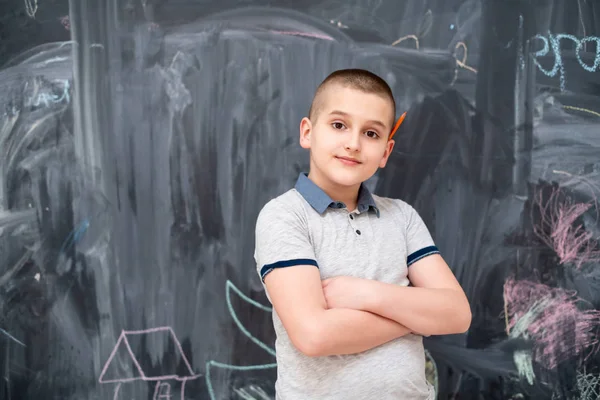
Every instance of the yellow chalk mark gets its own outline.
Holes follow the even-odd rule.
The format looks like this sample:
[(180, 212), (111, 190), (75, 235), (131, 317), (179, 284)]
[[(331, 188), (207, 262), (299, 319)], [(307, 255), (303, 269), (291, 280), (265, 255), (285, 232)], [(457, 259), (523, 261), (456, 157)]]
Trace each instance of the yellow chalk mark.
[[(453, 55), (455, 59), (458, 66), (465, 69), (477, 74), (477, 69), (471, 66), (466, 63), (468, 55), (468, 50), (467, 46), (464, 42), (460, 41), (455, 45), (455, 51)], [(409, 34), (399, 38), (390, 45), (393, 46), (397, 45), (406, 40), (411, 39), (415, 41), (416, 49), (419, 49), (419, 40), (417, 36), (413, 34)], [(463, 55), (461, 60), (457, 57), (456, 52), (461, 46), (463, 49)], [(455, 83), (458, 76), (458, 69), (455, 69), (454, 77), (450, 85), (452, 85)]]
[(460, 61), (456, 56), (456, 51), (454, 57), (456, 58), (457, 62), (457, 64), (463, 68), (464, 68), (473, 72), (473, 73), (477, 73), (476, 69), (466, 64), (467, 56), (468, 49), (466, 44), (461, 41), (456, 44), (455, 49), (457, 51), (459, 47), (462, 47), (464, 52), (462, 61), (461, 59)]
[[(478, 70), (466, 64), (468, 50), (467, 46), (464, 42), (460, 41), (455, 45), (455, 51), (453, 55), (455, 59), (458, 66), (466, 69), (476, 74)], [(456, 55), (456, 51), (459, 47), (463, 47), (463, 56), (460, 61)], [(454, 73), (454, 77), (450, 85), (454, 85), (458, 77), (458, 68), (456, 68)]]
[(598, 117), (600, 117), (600, 113), (595, 111), (584, 108), (571, 106), (563, 106), (563, 108), (575, 110), (589, 113)]
[(405, 40), (409, 39), (413, 39), (415, 41), (416, 49), (419, 49), (419, 41), (418, 36), (410, 34), (412, 35), (407, 35), (400, 38), (395, 41), (390, 45), (393, 46), (394, 46), (400, 43)]

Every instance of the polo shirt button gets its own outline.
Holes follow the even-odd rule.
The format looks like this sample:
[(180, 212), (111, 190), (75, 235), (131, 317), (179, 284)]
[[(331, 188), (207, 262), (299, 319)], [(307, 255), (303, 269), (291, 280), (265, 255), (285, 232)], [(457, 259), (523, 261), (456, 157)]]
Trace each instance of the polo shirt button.
[(361, 231), (360, 230), (356, 230), (356, 232), (359, 236), (361, 233)]

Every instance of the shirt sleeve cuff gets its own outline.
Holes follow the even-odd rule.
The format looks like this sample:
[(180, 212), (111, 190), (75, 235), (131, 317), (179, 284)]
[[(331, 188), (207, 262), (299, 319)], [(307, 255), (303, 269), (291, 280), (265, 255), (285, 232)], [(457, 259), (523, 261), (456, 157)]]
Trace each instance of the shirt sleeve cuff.
[(430, 255), (436, 254), (440, 253), (439, 249), (435, 246), (427, 246), (410, 254), (407, 258), (407, 266), (410, 266), (419, 260)]
[(310, 265), (314, 266), (318, 268), (318, 265), (315, 259), (291, 259), (287, 260), (278, 261), (274, 263), (264, 265), (261, 269), (260, 273), (261, 279), (264, 283), (265, 276), (273, 270), (277, 268), (281, 268), (293, 266), (304, 265)]

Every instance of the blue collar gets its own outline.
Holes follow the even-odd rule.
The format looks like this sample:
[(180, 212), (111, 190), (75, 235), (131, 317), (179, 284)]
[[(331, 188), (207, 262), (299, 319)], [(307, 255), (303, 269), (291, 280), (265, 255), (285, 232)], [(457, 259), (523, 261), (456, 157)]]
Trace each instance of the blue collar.
[[(304, 198), (319, 214), (323, 214), (327, 208), (343, 208), (347, 206), (342, 202), (332, 200), (325, 192), (312, 181), (308, 177), (306, 173), (300, 173), (295, 185), (295, 188)], [(377, 217), (381, 216), (379, 210), (370, 192), (365, 186), (364, 184), (361, 184), (358, 195), (357, 208), (360, 213), (372, 210), (376, 213)]]

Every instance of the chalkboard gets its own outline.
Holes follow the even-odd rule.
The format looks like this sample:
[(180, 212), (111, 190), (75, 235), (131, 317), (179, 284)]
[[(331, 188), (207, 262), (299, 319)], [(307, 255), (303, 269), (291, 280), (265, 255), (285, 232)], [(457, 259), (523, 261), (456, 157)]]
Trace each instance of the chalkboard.
[(473, 312), (473, 324), (467, 334), (426, 338), (428, 377), (435, 385), (439, 399), (596, 399), (600, 397), (598, 338), (600, 322), (600, 206), (600, 4), (591, 0), (502, 0), (224, 0), (220, 1), (182, 0), (6, 0), (0, 10), (0, 399), (273, 399), (276, 370), (271, 311), (253, 261), (255, 219), (264, 203), (292, 186), (299, 172), (308, 170), (308, 154), (298, 146), (298, 125), (319, 82), (335, 68), (364, 67), (384, 77), (394, 89), (399, 112), (408, 111), (389, 164), (367, 183), (379, 195), (402, 198), (422, 214), (444, 256), (467, 293)]

